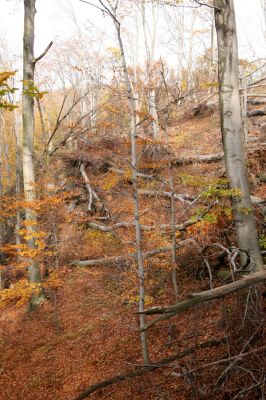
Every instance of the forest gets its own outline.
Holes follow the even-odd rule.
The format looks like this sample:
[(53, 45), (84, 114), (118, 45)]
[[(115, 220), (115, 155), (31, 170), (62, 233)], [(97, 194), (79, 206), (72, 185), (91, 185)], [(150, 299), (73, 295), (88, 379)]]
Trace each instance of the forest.
[(0, 0), (1, 9), (0, 50), (0, 400), (80, 400), (84, 399), (143, 400), (265, 400), (266, 396), (266, 285), (266, 0), (14, 0)]

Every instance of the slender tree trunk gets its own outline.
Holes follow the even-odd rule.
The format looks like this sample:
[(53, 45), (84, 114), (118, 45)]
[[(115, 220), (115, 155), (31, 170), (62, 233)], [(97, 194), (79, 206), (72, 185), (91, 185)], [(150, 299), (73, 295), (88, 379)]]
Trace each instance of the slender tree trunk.
[(45, 148), (46, 148), (47, 138), (47, 132), (45, 126), (44, 120), (43, 113), (40, 100), (37, 96), (36, 101), (37, 105), (40, 119), (42, 134), (42, 139), (44, 147)]
[(222, 135), (225, 157), (226, 172), (229, 183), (231, 189), (238, 189), (241, 193), (240, 197), (235, 196), (232, 200), (233, 212), (238, 244), (241, 254), (241, 263), (244, 268), (250, 259), (252, 269), (258, 271), (263, 269), (263, 264), (258, 242), (258, 234), (250, 197), (243, 145), (243, 133), (241, 119), (238, 76), (238, 53), (234, 6), (233, 0), (214, 0), (215, 12), (215, 22), (217, 34), (218, 50), (218, 68), (221, 122)]
[[(139, 209), (139, 201), (137, 177), (137, 163), (136, 140), (136, 106), (133, 94), (133, 91), (128, 71), (127, 66), (121, 34), (121, 29), (119, 21), (116, 18), (116, 9), (112, 8), (112, 16), (116, 30), (120, 50), (124, 76), (125, 78), (129, 102), (130, 114), (130, 129), (131, 151), (132, 180), (134, 192), (133, 196), (134, 198), (134, 215), (136, 238), (136, 248), (138, 264), (139, 290), (139, 313), (143, 312), (145, 305), (145, 278), (144, 265), (141, 244), (141, 233)], [(145, 364), (149, 364), (149, 357), (146, 332), (144, 330), (146, 326), (146, 322), (144, 314), (140, 314), (140, 329), (141, 343), (144, 362)]]
[(171, 230), (172, 252), (172, 281), (174, 290), (175, 300), (177, 303), (178, 299), (179, 290), (177, 282), (177, 255), (176, 257), (177, 246), (175, 234), (176, 234), (175, 223), (175, 198), (174, 183), (173, 168), (171, 162), (169, 167), (170, 173), (170, 181), (171, 197), (170, 201), (171, 215)]
[[(34, 20), (36, 11), (35, 6), (35, 0), (24, 0), (24, 28), (23, 51), (23, 101), (22, 105), (23, 121), (23, 145), (22, 149), (23, 171), (23, 177), (25, 201), (29, 204), (25, 211), (25, 216), (27, 224), (28, 233), (31, 238), (28, 241), (29, 248), (33, 250), (37, 249), (37, 246), (35, 242), (37, 231), (36, 220), (37, 220), (35, 211), (31, 207), (31, 203), (36, 200), (35, 189), (34, 158), (34, 97), (28, 94), (34, 82), (34, 71), (35, 67), (34, 52)], [(41, 280), (40, 266), (37, 260), (33, 258), (29, 260), (29, 278), (30, 282), (40, 282)]]
[[(21, 193), (22, 179), (22, 165), (21, 152), (21, 148), (19, 130), (18, 117), (16, 109), (12, 112), (14, 112), (14, 134), (15, 138), (16, 154), (16, 195), (18, 195)], [(21, 237), (19, 233), (18, 233), (20, 229), (21, 225), (21, 218), (20, 211), (17, 211), (16, 216), (15, 234), (16, 244), (18, 247), (21, 243)], [(19, 250), (18, 248), (18, 252), (19, 254)]]

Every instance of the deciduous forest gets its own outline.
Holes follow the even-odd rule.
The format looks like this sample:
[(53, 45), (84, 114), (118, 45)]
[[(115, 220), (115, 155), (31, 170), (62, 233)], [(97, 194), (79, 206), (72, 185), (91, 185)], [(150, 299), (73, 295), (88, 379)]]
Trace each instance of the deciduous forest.
[[(8, 35), (0, 33), (0, 400), (80, 400), (84, 399), (141, 400), (237, 400), (266, 400), (266, 343), (265, 338), (266, 258), (266, 0), (241, 0), (241, 8), (257, 7), (259, 18), (255, 21), (239, 19), (239, 0), (54, 0), (60, 12), (51, 23), (65, 19), (63, 31), (51, 41), (47, 18), (42, 12), (45, 0), (0, 0), (2, 12), (12, 5), (24, 29), (12, 28), (16, 43), (14, 48)], [(47, 44), (40, 52), (35, 49), (40, 36), (39, 25), (47, 23)], [(250, 32), (247, 47), (243, 43), (243, 32)], [(261, 44), (252, 34), (261, 34)], [(248, 26), (256, 23), (256, 33)]]

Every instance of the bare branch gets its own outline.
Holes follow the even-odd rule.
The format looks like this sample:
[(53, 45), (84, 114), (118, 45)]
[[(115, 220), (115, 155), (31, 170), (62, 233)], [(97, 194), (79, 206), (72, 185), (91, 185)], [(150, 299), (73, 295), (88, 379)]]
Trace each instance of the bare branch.
[(198, 5), (202, 6), (206, 6), (212, 9), (214, 9), (218, 11), (221, 11), (221, 9), (212, 5), (205, 3), (203, 3), (198, 0), (192, 0), (195, 1)]
[(199, 349), (205, 349), (205, 348), (217, 346), (225, 341), (225, 337), (220, 339), (212, 339), (207, 341), (191, 347), (182, 352), (160, 360), (156, 364), (144, 366), (141, 366), (127, 373), (115, 376), (109, 379), (90, 386), (86, 389), (80, 394), (71, 400), (82, 400), (86, 398), (95, 392), (105, 387), (137, 377), (143, 375), (143, 374), (152, 372), (169, 364), (173, 362), (181, 359), (193, 353)]
[(53, 45), (53, 41), (52, 41), (48, 44), (47, 48), (44, 51), (39, 57), (35, 58), (34, 57), (33, 63), (35, 64), (43, 58), (47, 53), (52, 46)]
[(209, 301), (224, 297), (227, 295), (234, 293), (240, 290), (248, 287), (262, 282), (266, 280), (266, 270), (255, 273), (253, 273), (240, 280), (234, 282), (214, 289), (192, 294), (189, 298), (185, 300), (175, 304), (171, 306), (161, 307), (153, 307), (144, 311), (145, 315), (159, 314), (163, 314), (162, 316), (156, 319), (147, 325), (146, 329), (156, 324), (161, 321), (168, 319), (177, 314), (179, 314), (199, 304)]

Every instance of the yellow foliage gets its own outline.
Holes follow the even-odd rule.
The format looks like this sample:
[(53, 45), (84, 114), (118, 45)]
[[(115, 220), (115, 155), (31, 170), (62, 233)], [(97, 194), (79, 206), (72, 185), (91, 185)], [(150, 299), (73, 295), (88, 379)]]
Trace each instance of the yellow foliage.
[(86, 244), (87, 242), (92, 256), (99, 256), (102, 254), (110, 255), (117, 251), (122, 249), (122, 244), (119, 239), (109, 232), (103, 232), (96, 230), (90, 230), (85, 233)]
[(60, 279), (59, 272), (57, 271), (52, 271), (54, 272), (50, 273), (49, 278), (44, 282), (43, 286), (47, 288), (53, 288), (55, 289), (62, 286), (62, 280)]
[(16, 72), (10, 71), (2, 71), (4, 72), (0, 72), (0, 85), (4, 83), (6, 81), (12, 76), (14, 76)]
[(102, 189), (107, 191), (113, 189), (121, 180), (121, 175), (119, 175), (113, 172), (108, 172), (103, 178), (101, 181), (101, 187)]
[(40, 289), (40, 284), (34, 283), (29, 283), (27, 280), (23, 279), (15, 283), (10, 286), (10, 288), (2, 290), (0, 293), (0, 307), (7, 305), (7, 304), (15, 302), (18, 305), (22, 305), (27, 303), (30, 299), (33, 294), (35, 294), (39, 293)]

